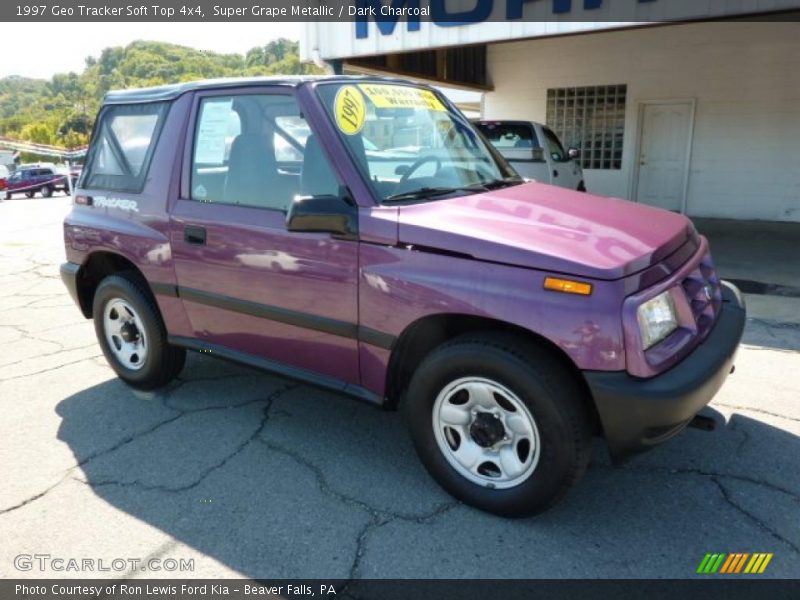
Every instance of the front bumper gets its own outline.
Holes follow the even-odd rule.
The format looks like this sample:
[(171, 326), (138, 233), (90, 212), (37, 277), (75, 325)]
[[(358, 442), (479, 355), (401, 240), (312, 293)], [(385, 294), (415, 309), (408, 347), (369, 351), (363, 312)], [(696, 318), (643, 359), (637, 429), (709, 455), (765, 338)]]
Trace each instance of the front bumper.
[(732, 369), (737, 349), (744, 329), (746, 312), (741, 295), (736, 287), (723, 281), (723, 303), (719, 317), (708, 337), (679, 363), (667, 371), (649, 379), (636, 378), (625, 372), (607, 372), (589, 371), (583, 372), (594, 399), (612, 459), (618, 462), (667, 440), (679, 433), (719, 390)]
[(81, 308), (81, 305), (78, 290), (78, 276), (80, 269), (80, 265), (72, 262), (62, 263), (60, 267), (60, 275), (62, 280), (69, 292), (74, 302)]

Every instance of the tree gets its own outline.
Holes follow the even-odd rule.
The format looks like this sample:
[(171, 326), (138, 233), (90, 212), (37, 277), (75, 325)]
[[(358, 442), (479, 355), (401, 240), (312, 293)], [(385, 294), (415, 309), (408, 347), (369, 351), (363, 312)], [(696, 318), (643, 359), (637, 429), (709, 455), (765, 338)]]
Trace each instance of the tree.
[(124, 47), (106, 47), (98, 57), (86, 57), (83, 73), (58, 73), (48, 81), (11, 77), (0, 79), (0, 135), (32, 142), (76, 146), (87, 142), (104, 95), (110, 90), (132, 87), (142, 87), (207, 78), (283, 74), (291, 75), (321, 72), (317, 67), (300, 63), (298, 55), (298, 43), (287, 39), (279, 39), (249, 50), (245, 55), (208, 52), (162, 42), (136, 41)]

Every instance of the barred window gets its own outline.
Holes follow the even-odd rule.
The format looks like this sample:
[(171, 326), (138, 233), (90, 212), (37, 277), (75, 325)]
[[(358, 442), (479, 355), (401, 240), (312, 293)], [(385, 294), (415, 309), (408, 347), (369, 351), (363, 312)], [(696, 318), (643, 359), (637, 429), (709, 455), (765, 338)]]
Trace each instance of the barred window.
[(586, 169), (595, 169), (616, 170), (621, 169), (622, 161), (627, 85), (623, 84), (611, 85), (548, 89), (546, 123), (559, 137), (566, 146), (580, 149), (581, 153), (580, 158), (581, 166)]

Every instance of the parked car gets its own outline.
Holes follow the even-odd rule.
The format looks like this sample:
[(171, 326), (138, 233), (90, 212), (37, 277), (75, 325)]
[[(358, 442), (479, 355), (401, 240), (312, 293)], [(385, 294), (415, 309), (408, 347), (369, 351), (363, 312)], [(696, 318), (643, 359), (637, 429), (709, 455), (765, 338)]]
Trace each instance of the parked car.
[(483, 120), (475, 121), (475, 125), (512, 166), (525, 178), (574, 190), (587, 191), (582, 169), (578, 161), (581, 153), (575, 147), (566, 150), (555, 133), (545, 125), (536, 122), (526, 121)]
[[(61, 191), (69, 195), (69, 184), (67, 180), (67, 173), (61, 171), (55, 165), (39, 164), (32, 164), (28, 165), (22, 165), (8, 178), (6, 190), (6, 199), (10, 199), (15, 194), (25, 194), (26, 197), (31, 198), (38, 192), (45, 198), (50, 198), (55, 191)], [(73, 186), (77, 181), (77, 177), (72, 176)]]
[[(72, 208), (64, 223), (67, 262), (61, 268), (62, 279), (86, 318), (93, 318), (98, 341), (112, 369), (133, 388), (151, 389), (166, 385), (183, 369), (187, 348), (273, 371), (405, 413), (416, 451), (432, 476), (455, 497), (487, 511), (512, 516), (535, 514), (556, 503), (587, 469), (594, 435), (603, 435), (615, 462), (673, 437), (690, 424), (709, 425), (708, 417), (697, 416), (731, 373), (746, 315), (738, 289), (718, 278), (706, 240), (685, 216), (634, 203), (585, 194), (522, 179), (449, 101), (433, 89), (396, 79), (342, 77), (212, 80), (107, 94)], [(276, 136), (300, 151), (277, 157)], [(278, 124), (290, 117), (303, 142)], [(413, 137), (415, 152), (401, 151)], [(239, 130), (229, 143), (231, 120)]]
[(10, 175), (8, 168), (4, 165), (0, 165), (0, 191), (6, 190), (7, 184), (7, 180)]

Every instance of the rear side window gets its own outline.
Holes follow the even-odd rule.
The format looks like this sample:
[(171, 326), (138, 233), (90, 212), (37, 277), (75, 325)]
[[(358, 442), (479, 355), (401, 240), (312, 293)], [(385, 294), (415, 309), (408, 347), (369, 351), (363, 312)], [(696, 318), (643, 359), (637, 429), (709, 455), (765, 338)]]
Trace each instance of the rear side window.
[(168, 102), (143, 104), (110, 106), (101, 113), (86, 165), (81, 176), (81, 187), (130, 192), (138, 192), (142, 190), (152, 156), (168, 107)]
[(539, 143), (533, 129), (530, 125), (522, 123), (485, 122), (476, 124), (487, 139), (498, 149), (505, 148), (530, 148), (539, 147)]
[(480, 122), (475, 124), (487, 140), (508, 160), (541, 160), (541, 145), (533, 127), (529, 124), (516, 122)]

